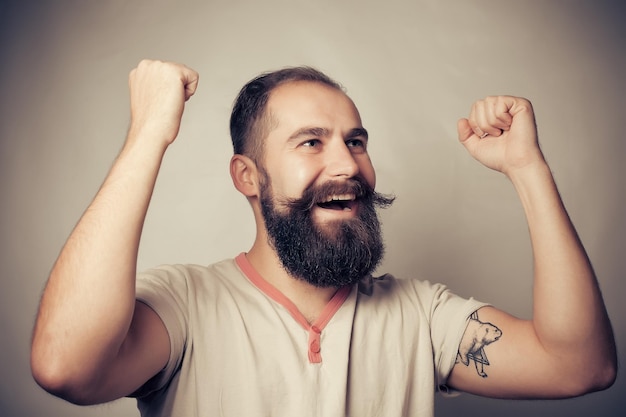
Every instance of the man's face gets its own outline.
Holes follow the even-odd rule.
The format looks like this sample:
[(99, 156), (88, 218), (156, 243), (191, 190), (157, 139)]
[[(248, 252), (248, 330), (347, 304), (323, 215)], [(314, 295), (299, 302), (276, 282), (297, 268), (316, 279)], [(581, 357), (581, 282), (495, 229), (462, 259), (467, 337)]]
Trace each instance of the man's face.
[[(292, 82), (277, 87), (271, 94), (266, 111), (270, 112), (274, 125), (264, 142), (264, 168), (271, 179), (273, 192), (277, 200), (299, 198), (307, 188), (331, 182), (344, 185), (348, 179), (358, 177), (374, 189), (376, 180), (375, 172), (367, 152), (368, 135), (362, 125), (358, 111), (350, 99), (341, 91), (319, 83), (307, 82)], [(317, 205), (310, 211), (316, 223), (322, 227), (327, 223), (356, 217), (360, 206), (350, 194), (329, 196), (336, 202), (323, 205)], [(277, 205), (276, 209), (281, 210), (281, 205)]]
[(356, 282), (374, 269), (382, 257), (383, 245), (375, 205), (386, 206), (392, 202), (374, 192), (375, 174), (367, 152), (367, 132), (363, 129), (357, 110), (349, 98), (342, 92), (321, 84), (307, 82), (288, 83), (274, 90), (267, 105), (275, 127), (269, 132), (264, 149), (265, 158), (261, 171), (261, 206), (270, 241), (288, 272), (318, 287), (338, 287)]

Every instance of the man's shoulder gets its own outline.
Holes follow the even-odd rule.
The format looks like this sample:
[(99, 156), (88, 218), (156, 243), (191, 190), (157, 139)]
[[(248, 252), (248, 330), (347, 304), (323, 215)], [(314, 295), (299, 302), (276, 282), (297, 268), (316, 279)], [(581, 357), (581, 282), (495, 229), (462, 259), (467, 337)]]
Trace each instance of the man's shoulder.
[(444, 284), (432, 283), (429, 281), (416, 278), (399, 278), (389, 272), (378, 276), (368, 275), (358, 282), (358, 289), (359, 293), (369, 296), (382, 293), (405, 291), (438, 291), (446, 288)]
[(417, 278), (401, 278), (389, 273), (378, 276), (368, 276), (362, 279), (358, 284), (358, 303), (363, 307), (368, 304), (376, 305), (376, 309), (386, 306), (393, 309), (398, 308), (402, 309), (406, 308), (427, 311), (442, 303), (446, 303), (450, 298), (462, 298), (453, 294), (445, 284), (437, 283)]
[(206, 265), (190, 263), (184, 264), (163, 264), (146, 270), (139, 273), (137, 277), (138, 282), (159, 282), (170, 285), (178, 285), (191, 286), (219, 284), (223, 282), (231, 282), (236, 277), (242, 274), (237, 266), (234, 258), (229, 258), (210, 264)]

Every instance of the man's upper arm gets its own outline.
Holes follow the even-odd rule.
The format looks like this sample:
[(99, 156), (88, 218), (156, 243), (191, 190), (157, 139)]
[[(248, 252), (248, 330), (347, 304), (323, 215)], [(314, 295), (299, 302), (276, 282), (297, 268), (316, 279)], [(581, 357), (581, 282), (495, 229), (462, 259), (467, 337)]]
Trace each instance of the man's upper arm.
[(164, 368), (169, 358), (170, 352), (170, 343), (167, 329), (156, 312), (142, 302), (137, 301), (132, 321), (126, 338), (115, 361), (104, 375), (97, 393), (96, 403), (105, 402), (133, 394), (150, 379)]
[[(564, 366), (568, 366), (567, 359), (549, 354), (542, 346), (530, 321), (518, 319), (493, 307), (483, 307), (471, 316), (459, 347), (455, 365), (448, 380), (448, 385), (453, 389), (483, 396), (501, 398), (558, 398), (572, 395), (560, 371)], [(569, 363), (569, 366), (580, 366), (576, 363)]]

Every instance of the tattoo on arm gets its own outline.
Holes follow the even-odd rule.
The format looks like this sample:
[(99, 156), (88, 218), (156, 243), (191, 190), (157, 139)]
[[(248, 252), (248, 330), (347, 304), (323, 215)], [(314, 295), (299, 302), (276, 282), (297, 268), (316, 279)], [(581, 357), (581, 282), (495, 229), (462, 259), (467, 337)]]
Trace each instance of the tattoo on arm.
[(497, 327), (491, 323), (481, 322), (478, 318), (478, 314), (476, 310), (470, 317), (468, 324), (459, 346), (456, 363), (461, 362), (468, 367), (470, 361), (474, 361), (477, 373), (482, 377), (486, 379), (487, 375), (484, 370), (484, 366), (489, 364), (484, 347), (498, 340), (502, 335), (502, 331)]

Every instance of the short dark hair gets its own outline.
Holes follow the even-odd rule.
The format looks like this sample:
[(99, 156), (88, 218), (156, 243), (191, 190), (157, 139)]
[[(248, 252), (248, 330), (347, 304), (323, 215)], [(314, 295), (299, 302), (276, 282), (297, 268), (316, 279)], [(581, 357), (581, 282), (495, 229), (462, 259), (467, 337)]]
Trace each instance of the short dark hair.
[(298, 67), (290, 67), (275, 71), (262, 74), (249, 82), (242, 88), (235, 101), (230, 120), (230, 130), (234, 153), (244, 155), (249, 157), (258, 163), (263, 151), (263, 140), (272, 122), (271, 115), (267, 114), (266, 109), (271, 92), (280, 85), (291, 82), (306, 81), (320, 83), (339, 90), (344, 91), (341, 85), (320, 71), (309, 66), (300, 66)]

